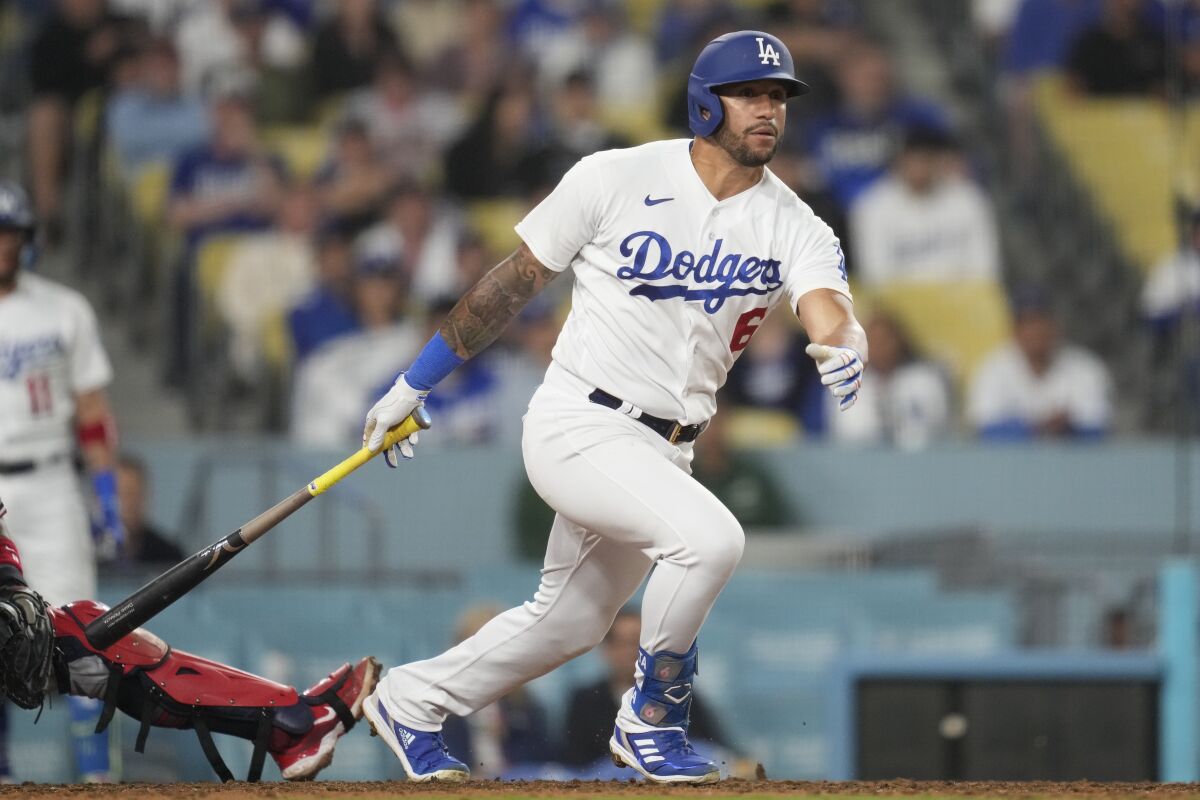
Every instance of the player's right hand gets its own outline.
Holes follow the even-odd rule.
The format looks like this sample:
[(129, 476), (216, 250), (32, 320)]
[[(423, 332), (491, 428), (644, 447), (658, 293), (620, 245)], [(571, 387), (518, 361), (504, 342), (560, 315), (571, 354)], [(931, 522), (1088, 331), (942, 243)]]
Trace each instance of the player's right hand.
[[(377, 452), (381, 447), (388, 430), (402, 422), (418, 407), (422, 404), (428, 392), (422, 392), (412, 387), (406, 382), (402, 373), (389, 390), (371, 409), (366, 416), (363, 434), (363, 445), (373, 452)], [(415, 434), (397, 444), (395, 449), (405, 458), (412, 458), (417, 438)], [(385, 453), (385, 459), (390, 466), (396, 466), (395, 452)]]

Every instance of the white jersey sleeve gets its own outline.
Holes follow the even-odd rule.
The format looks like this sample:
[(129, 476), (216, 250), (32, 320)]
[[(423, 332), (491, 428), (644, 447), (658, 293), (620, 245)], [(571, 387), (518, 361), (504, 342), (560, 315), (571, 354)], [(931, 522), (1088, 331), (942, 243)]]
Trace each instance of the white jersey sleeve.
[(98, 323), (93, 308), (80, 296), (70, 296), (71, 316), (68, 348), (70, 362), (69, 375), (71, 389), (76, 395), (105, 387), (111, 382), (113, 372), (110, 362), (102, 344)]
[(533, 209), (516, 225), (515, 230), (537, 259), (549, 269), (561, 272), (570, 266), (584, 245), (593, 240), (599, 227), (604, 194), (600, 172), (593, 157), (583, 159), (570, 169), (552, 192)]
[(802, 206), (802, 211), (807, 217), (803, 224), (798, 226), (791, 264), (784, 277), (784, 288), (794, 311), (799, 300), (804, 294), (817, 289), (831, 289), (851, 298), (847, 277), (845, 257), (840, 242), (829, 225), (818, 217), (806, 206)]

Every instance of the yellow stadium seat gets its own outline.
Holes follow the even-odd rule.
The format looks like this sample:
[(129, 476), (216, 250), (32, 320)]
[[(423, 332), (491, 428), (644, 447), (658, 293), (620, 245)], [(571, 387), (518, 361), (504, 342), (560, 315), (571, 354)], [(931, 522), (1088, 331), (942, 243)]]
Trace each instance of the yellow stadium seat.
[(91, 142), (97, 137), (103, 123), (106, 97), (104, 91), (100, 89), (93, 89), (82, 95), (74, 106), (72, 123), (73, 127), (72, 134), (78, 142)]
[(293, 175), (302, 179), (311, 179), (323, 163), (328, 151), (330, 140), (322, 127), (315, 126), (284, 126), (269, 128), (264, 133), (264, 141), (267, 146), (279, 153)]
[(285, 313), (280, 312), (269, 315), (263, 324), (261, 332), (261, 348), (266, 364), (275, 371), (282, 371), (291, 363), (293, 354), (293, 344)]
[(1200, 144), (1200, 112), (1193, 109), (1186, 117), (1182, 131), (1174, 128), (1168, 107), (1156, 99), (1091, 99), (1074, 96), (1060, 77), (1045, 76), (1035, 84), (1034, 97), (1039, 118), (1076, 175), (1091, 192), (1100, 211), (1114, 227), (1122, 250), (1145, 271), (1151, 269), (1162, 257), (1175, 249), (1176, 236), (1172, 200), (1177, 193), (1195, 199), (1200, 176), (1194, 154)]
[(236, 246), (245, 239), (245, 235), (224, 235), (210, 238), (201, 245), (196, 254), (195, 274), (197, 287), (206, 318), (211, 315), (217, 293), (225, 274)]
[(472, 227), (482, 238), (489, 251), (498, 255), (506, 255), (520, 245), (520, 240), (513, 228), (522, 218), (526, 210), (525, 204), (521, 201), (508, 199), (473, 201), (468, 208), (468, 218)]
[(165, 162), (156, 162), (145, 165), (138, 173), (131, 188), (132, 194), (131, 200), (135, 216), (139, 222), (146, 226), (156, 226), (163, 221), (167, 204), (171, 177), (171, 165)]
[(801, 428), (794, 416), (784, 411), (743, 407), (734, 407), (729, 410), (728, 434), (730, 446), (737, 448), (752, 448), (782, 446), (795, 442), (802, 434)]
[(920, 354), (936, 359), (947, 366), (959, 387), (966, 387), (979, 364), (990, 352), (1011, 338), (1011, 323), (1007, 300), (999, 284), (982, 281), (958, 282), (909, 282), (893, 284), (868, 293), (860, 289), (855, 294), (860, 318), (866, 320), (874, 307), (886, 310), (897, 317), (905, 327)]

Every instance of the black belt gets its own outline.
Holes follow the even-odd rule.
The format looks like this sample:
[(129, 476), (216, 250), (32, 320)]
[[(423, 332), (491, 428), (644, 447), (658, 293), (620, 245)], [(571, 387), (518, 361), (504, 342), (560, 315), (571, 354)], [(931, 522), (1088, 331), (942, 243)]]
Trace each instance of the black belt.
[(60, 462), (70, 457), (66, 454), (59, 453), (41, 461), (36, 461), (31, 459), (19, 461), (6, 462), (0, 461), (0, 475), (15, 475), (29, 473), (40, 467)]
[[(642, 412), (640, 415), (632, 418), (653, 430), (672, 444), (692, 442), (700, 435), (707, 426), (707, 422), (688, 425), (682, 425), (676, 421), (657, 417)], [(597, 388), (587, 397), (591, 402), (615, 410), (621, 410), (625, 403), (620, 399), (601, 389)]]

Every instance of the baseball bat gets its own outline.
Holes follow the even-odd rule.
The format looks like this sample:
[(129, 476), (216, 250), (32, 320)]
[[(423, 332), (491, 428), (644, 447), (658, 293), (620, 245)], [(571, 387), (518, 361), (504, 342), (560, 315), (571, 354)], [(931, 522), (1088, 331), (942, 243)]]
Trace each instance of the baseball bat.
[(265, 534), (315, 497), (326, 491), (373, 457), (419, 430), (429, 428), (431, 423), (428, 411), (419, 406), (404, 422), (388, 431), (382, 448), (374, 454), (364, 447), (271, 508), (265, 511), (215, 543), (197, 552), (152, 580), (86, 626), (85, 635), (90, 644), (98, 650), (106, 649), (123, 637), (142, 625), (206, 579), (250, 544)]

